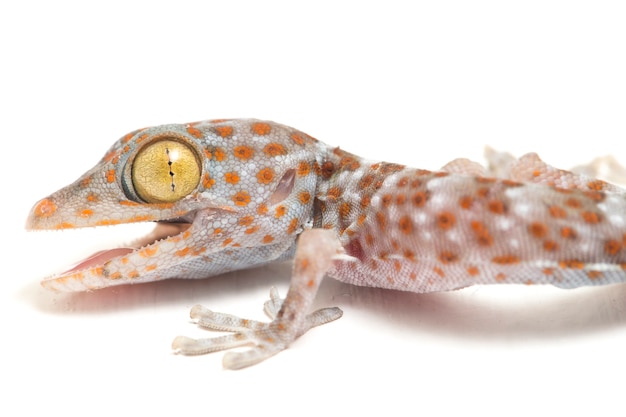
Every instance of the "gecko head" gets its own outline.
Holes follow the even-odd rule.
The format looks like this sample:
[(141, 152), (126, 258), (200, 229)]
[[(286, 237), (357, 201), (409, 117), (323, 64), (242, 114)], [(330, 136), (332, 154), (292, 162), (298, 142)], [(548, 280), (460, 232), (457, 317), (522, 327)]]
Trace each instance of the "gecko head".
[[(315, 186), (313, 138), (285, 126), (253, 120), (221, 120), (188, 124), (166, 125), (136, 130), (122, 137), (111, 147), (98, 164), (74, 182), (36, 203), (29, 213), (26, 226), (29, 230), (57, 230), (141, 222), (156, 222), (154, 232), (135, 240), (131, 247), (104, 250), (82, 261), (67, 271), (44, 280), (43, 285), (56, 290), (77, 291), (129, 283), (152, 281), (173, 277), (197, 278), (248, 266), (243, 262), (225, 260), (226, 253), (237, 253), (243, 248), (263, 245), (276, 247), (278, 255), (288, 249), (292, 242), (280, 242), (269, 232), (289, 220), (295, 240), (294, 225), (301, 226), (313, 201), (299, 201), (300, 208), (287, 215), (286, 206), (304, 190), (313, 191)], [(267, 219), (260, 224), (254, 220), (262, 217)]]

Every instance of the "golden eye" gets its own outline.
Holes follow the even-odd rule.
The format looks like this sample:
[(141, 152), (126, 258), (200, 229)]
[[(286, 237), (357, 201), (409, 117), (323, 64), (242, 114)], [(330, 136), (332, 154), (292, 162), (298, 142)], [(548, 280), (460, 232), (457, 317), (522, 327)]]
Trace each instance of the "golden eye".
[(175, 202), (189, 194), (197, 187), (201, 174), (201, 168), (195, 152), (190, 146), (175, 140), (158, 140), (141, 149), (133, 161), (132, 170), (132, 180), (135, 191), (140, 198), (149, 203), (158, 203)]

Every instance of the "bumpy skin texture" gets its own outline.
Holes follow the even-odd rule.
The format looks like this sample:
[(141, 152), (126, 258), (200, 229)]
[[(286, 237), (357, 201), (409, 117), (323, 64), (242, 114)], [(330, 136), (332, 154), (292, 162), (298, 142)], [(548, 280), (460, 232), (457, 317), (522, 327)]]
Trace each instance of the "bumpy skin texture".
[[(103, 253), (63, 274), (43, 280), (44, 287), (61, 291), (76, 291), (172, 278), (201, 278), (294, 256), (298, 236), (312, 228), (328, 229), (315, 239), (334, 249), (328, 252), (311, 243), (296, 254), (296, 263), (310, 266), (293, 271), (292, 290), (298, 279), (318, 282), (325, 273), (350, 284), (423, 292), (451, 290), (477, 284), (507, 283), (550, 284), (565, 288), (623, 282), (626, 277), (626, 197), (623, 190), (608, 183), (548, 166), (532, 153), (517, 159), (492, 152), (490, 169), (460, 158), (433, 172), (390, 163), (369, 161), (325, 144), (293, 128), (270, 122), (254, 120), (216, 120), (178, 125), (166, 125), (133, 131), (116, 142), (101, 161), (75, 182), (35, 204), (28, 218), (28, 229), (59, 229), (144, 221), (160, 222), (154, 234), (140, 240), (137, 247)], [(140, 180), (133, 165), (145, 148), (166, 139), (190, 149), (197, 165), (197, 186), (186, 195), (149, 202), (136, 185), (151, 180), (149, 175)], [(173, 192), (182, 169), (167, 148), (167, 181)], [(303, 301), (288, 296), (283, 307), (307, 310), (315, 291)], [(284, 345), (302, 333), (304, 317), (296, 325), (279, 326), (291, 329)], [(201, 353), (182, 346), (183, 342), (174, 345), (184, 353)], [(333, 261), (311, 266), (320, 255)], [(267, 335), (253, 331), (252, 344)], [(251, 364), (242, 360), (230, 367), (239, 367)], [(281, 302), (275, 300), (274, 318)]]

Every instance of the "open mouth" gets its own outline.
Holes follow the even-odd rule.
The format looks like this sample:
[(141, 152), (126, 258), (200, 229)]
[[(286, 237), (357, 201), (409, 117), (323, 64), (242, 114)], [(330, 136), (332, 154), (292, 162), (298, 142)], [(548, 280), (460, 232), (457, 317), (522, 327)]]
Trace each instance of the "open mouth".
[(181, 218), (170, 221), (157, 221), (155, 227), (151, 232), (144, 236), (135, 240), (132, 244), (127, 247), (120, 247), (109, 249), (100, 250), (80, 261), (59, 275), (67, 275), (104, 264), (116, 258), (122, 257), (138, 250), (142, 248), (147, 247), (161, 240), (169, 238), (177, 235), (181, 235), (191, 227), (191, 222), (182, 221)]

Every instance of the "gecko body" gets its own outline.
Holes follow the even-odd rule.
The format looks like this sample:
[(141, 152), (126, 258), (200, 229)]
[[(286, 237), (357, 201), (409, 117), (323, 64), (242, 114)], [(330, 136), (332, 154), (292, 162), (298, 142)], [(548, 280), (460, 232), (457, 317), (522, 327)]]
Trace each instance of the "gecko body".
[(250, 344), (253, 349), (225, 354), (224, 365), (233, 368), (246, 367), (278, 352), (309, 328), (338, 318), (342, 312), (334, 307), (307, 314), (321, 280), (325, 274), (351, 284), (418, 292), (447, 291), (477, 284), (507, 283), (548, 284), (566, 288), (617, 283), (626, 280), (626, 197), (623, 190), (612, 184), (548, 166), (533, 153), (518, 159), (503, 157), (490, 169), (460, 158), (433, 172), (385, 162), (370, 161), (328, 145), (296, 129), (271, 122), (247, 119), (234, 119), (159, 126), (133, 131), (117, 141), (98, 164), (74, 183), (37, 202), (28, 216), (28, 229), (60, 229), (150, 221), (156, 222), (155, 231), (127, 248), (118, 248), (98, 253), (64, 273), (43, 280), (44, 287), (60, 291), (78, 291), (171, 278), (201, 278), (279, 260), (295, 258), (291, 287), (284, 301), (273, 291), (265, 310), (273, 321), (262, 324), (194, 306), (192, 317), (208, 328), (235, 332), (227, 336), (197, 340), (180, 337), (174, 341), (174, 350), (189, 354), (202, 353)]

